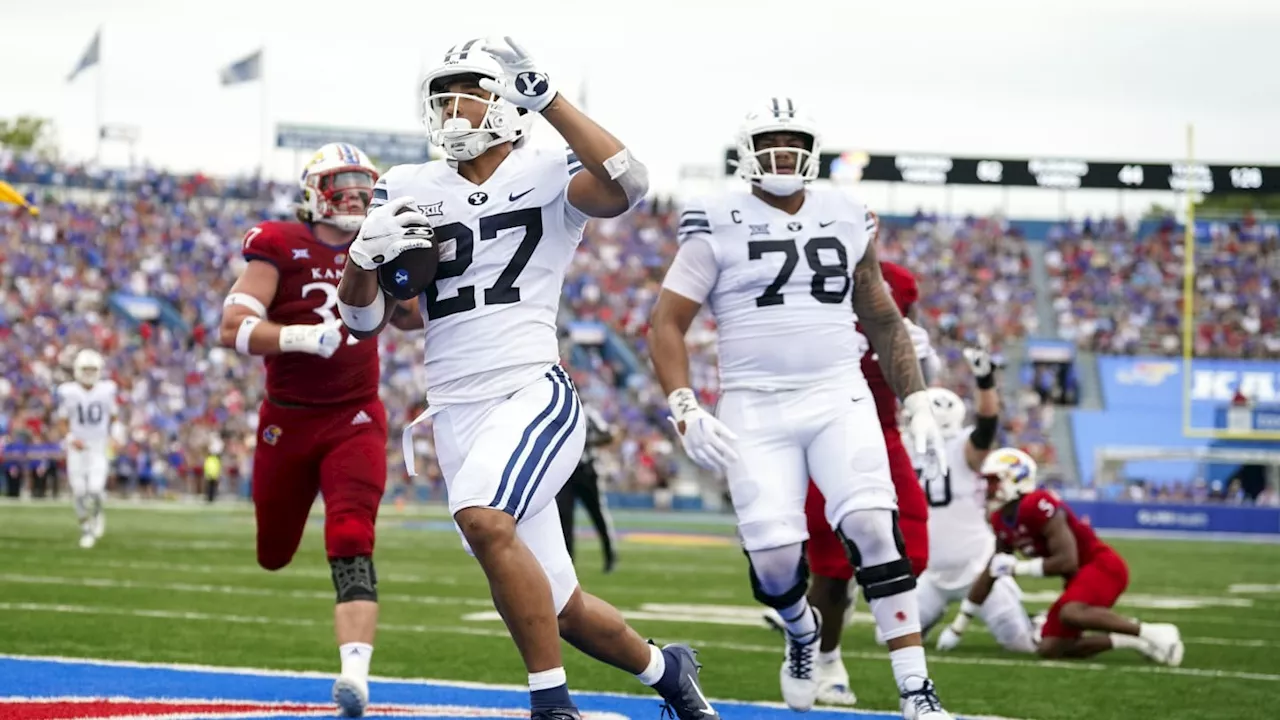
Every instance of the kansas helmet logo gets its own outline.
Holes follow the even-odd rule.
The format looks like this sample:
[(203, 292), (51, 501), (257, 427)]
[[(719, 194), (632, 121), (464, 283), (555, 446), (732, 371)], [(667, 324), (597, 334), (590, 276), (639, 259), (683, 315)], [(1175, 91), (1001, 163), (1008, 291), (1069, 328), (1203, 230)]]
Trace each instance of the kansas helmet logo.
[(272, 446), (276, 445), (283, 432), (279, 426), (275, 425), (268, 425), (263, 431), (262, 435), (264, 442)]

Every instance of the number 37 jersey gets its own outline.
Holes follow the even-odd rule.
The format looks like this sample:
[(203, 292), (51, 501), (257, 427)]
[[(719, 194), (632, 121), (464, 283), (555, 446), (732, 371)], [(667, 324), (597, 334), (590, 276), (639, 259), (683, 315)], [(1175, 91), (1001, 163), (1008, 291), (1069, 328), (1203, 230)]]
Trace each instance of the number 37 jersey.
[[(709, 288), (696, 288), (691, 299), (709, 304), (717, 322), (720, 381), (723, 389), (783, 390), (805, 388), (832, 381), (865, 382), (860, 369), (861, 349), (852, 308), (852, 270), (863, 255), (870, 240), (871, 217), (864, 205), (832, 188), (808, 188), (803, 206), (794, 216), (772, 207), (747, 191), (730, 193), (687, 205), (679, 222), (680, 254), (708, 269), (696, 274), (714, 281)], [(669, 275), (666, 287), (684, 295)]]
[(512, 150), (486, 182), (477, 185), (462, 177), (451, 163), (443, 160), (391, 168), (375, 185), (374, 205), (403, 196), (413, 197), (419, 210), (431, 220), (441, 252), (435, 280), (422, 296), (420, 303), (426, 326), (425, 356), (428, 404), (434, 407), (507, 396), (541, 377), (558, 360), (557, 317), (564, 278), (582, 236), (587, 217), (567, 203), (567, 187), (572, 176), (583, 169), (575, 154), (564, 149), (524, 147)]

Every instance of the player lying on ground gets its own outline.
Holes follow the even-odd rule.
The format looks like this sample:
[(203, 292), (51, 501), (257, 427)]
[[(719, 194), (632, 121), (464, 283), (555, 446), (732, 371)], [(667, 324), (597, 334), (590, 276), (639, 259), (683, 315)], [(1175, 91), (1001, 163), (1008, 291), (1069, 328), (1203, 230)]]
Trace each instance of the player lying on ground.
[(105, 491), (109, 466), (110, 425), (117, 412), (117, 389), (116, 382), (103, 378), (104, 358), (97, 352), (87, 348), (79, 351), (73, 361), (73, 381), (63, 383), (57, 388), (58, 408), (58, 433), (63, 440), (66, 452), (68, 480), (81, 533), (79, 544), (81, 548), (92, 548), (105, 532)]
[[(423, 82), (424, 111), (432, 142), (443, 147), (451, 160), (391, 168), (375, 187), (375, 205), (350, 252), (351, 263), (339, 289), (343, 321), (361, 333), (378, 331), (387, 305), (377, 271), (386, 264), (408, 280), (423, 275), (396, 260), (402, 254), (419, 262), (439, 261), (433, 277), (423, 280), (428, 409), (419, 420), (432, 416), (439, 465), (446, 483), (451, 512), (465, 545), (484, 569), (494, 601), (527, 667), (533, 719), (577, 719), (561, 661), (561, 637), (591, 657), (633, 674), (656, 690), (682, 720), (714, 720), (718, 717), (698, 688), (695, 655), (686, 645), (652, 646), (628, 626), (617, 609), (580, 589), (561, 529), (555, 497), (580, 461), (585, 439), (583, 411), (574, 386), (560, 365), (556, 319), (564, 278), (589, 217), (616, 217), (639, 203), (647, 190), (647, 169), (616, 139), (564, 99), (526, 53), (508, 38), (504, 44), (473, 40), (454, 47)], [(568, 142), (570, 150), (527, 147), (524, 141), (535, 112), (540, 113)], [(412, 472), (412, 444), (404, 450)], [(434, 223), (433, 238), (421, 231)]]
[[(1002, 448), (991, 453), (980, 470), (987, 482), (991, 511), (990, 520), (997, 539), (997, 552), (991, 559), (988, 572), (980, 575), (968, 594), (969, 608), (982, 608), (998, 579), (1020, 575), (1032, 577), (1063, 576), (1065, 590), (1049, 610), (1036, 651), (1043, 658), (1086, 658), (1114, 648), (1134, 648), (1156, 662), (1177, 667), (1182, 661), (1184, 649), (1177, 626), (1170, 624), (1144, 623), (1122, 617), (1111, 610), (1128, 584), (1128, 569), (1122, 558), (1071, 511), (1069, 507), (1049, 491), (1036, 489), (1036, 464), (1027, 454), (1015, 448)], [(968, 622), (969, 615), (963, 612), (950, 627), (957, 643)], [(1015, 549), (1031, 559), (1019, 560), (1010, 553)]]
[[(378, 396), (379, 364), (377, 341), (360, 341), (344, 333), (336, 312), (337, 288), (346, 260), (346, 250), (364, 219), (378, 173), (363, 152), (348, 144), (329, 144), (318, 150), (303, 172), (300, 222), (264, 222), (247, 231), (242, 246), (245, 268), (226, 298), (220, 331), (221, 344), (244, 354), (264, 356), (267, 373), (266, 397), (259, 410), (258, 440), (254, 452), (252, 494), (257, 525), (257, 560), (265, 570), (285, 568), (295, 554), (317, 492), (324, 498), (326, 550), (336, 591), (335, 632), (340, 649), (341, 673), (334, 686), (334, 698), (346, 716), (359, 717), (368, 703), (368, 671), (378, 611), (373, 554), (376, 516), (386, 481), (387, 414)], [(397, 314), (396, 327), (412, 329), (422, 324), (410, 305)]]
[[(656, 374), (665, 391), (686, 454), (704, 468), (726, 473), (755, 598), (781, 614), (787, 634), (780, 676), (782, 697), (793, 710), (810, 710), (819, 691), (815, 664), (823, 620), (805, 598), (807, 587), (805, 500), (810, 476), (826, 497), (826, 524), (837, 529), (857, 571), (856, 576), (890, 648), (890, 658), (905, 718), (948, 719), (928, 678), (911, 565), (904, 555), (888, 456), (869, 388), (860, 368), (861, 351), (854, 313), (879, 358), (887, 380), (904, 402), (915, 438), (934, 439), (933, 451), (942, 451), (909, 332), (885, 284), (872, 240), (872, 217), (864, 205), (835, 188), (805, 188), (819, 170), (820, 138), (816, 127), (786, 98), (774, 98), (749, 115), (737, 138), (739, 174), (751, 188), (688, 204), (678, 226), (680, 245), (652, 313), (649, 340)], [(714, 416), (701, 408), (691, 385), (685, 334), (704, 304), (710, 308), (718, 325), (718, 360), (722, 394)]]
[[(826, 519), (825, 498), (811, 480), (806, 497), (805, 513), (809, 539), (805, 550), (812, 577), (807, 596), (810, 603), (827, 622), (823, 623), (816, 665), (819, 703), (852, 706), (858, 701), (850, 686), (849, 675), (840, 654), (840, 643), (854, 606), (851, 581), (854, 575), (845, 547)], [(864, 342), (866, 349), (861, 358), (861, 367), (871, 391), (889, 457), (890, 470), (899, 509), (899, 526), (905, 548), (904, 553), (917, 577), (924, 571), (929, 559), (928, 508), (898, 425), (898, 401), (879, 366), (877, 354)], [(906, 268), (889, 262), (880, 262), (881, 270), (890, 292), (904, 319), (926, 376), (934, 373), (937, 362), (926, 331), (910, 321), (920, 291), (915, 279)], [(766, 622), (779, 631), (785, 630), (781, 617), (775, 609), (769, 608), (764, 611)]]
[[(962, 616), (979, 616), (1003, 648), (1016, 652), (1035, 652), (1036, 640), (1032, 623), (1021, 603), (1021, 591), (1011, 576), (995, 580), (989, 597), (978, 607), (967, 598), (973, 583), (986, 574), (989, 560), (995, 550), (996, 540), (987, 520), (986, 501), (987, 485), (979, 473), (995, 442), (999, 424), (999, 400), (992, 357), (983, 349), (966, 348), (963, 353), (976, 382), (975, 425), (965, 426), (967, 410), (961, 397), (944, 388), (931, 388), (933, 409), (947, 443), (949, 470), (944, 474), (928, 464), (928, 458), (920, 458), (919, 473), (929, 505), (930, 566), (920, 579), (919, 588), (922, 623), (927, 631), (942, 619), (951, 603), (960, 602)], [(938, 639), (938, 650), (954, 649), (959, 637), (952, 628), (945, 628)]]

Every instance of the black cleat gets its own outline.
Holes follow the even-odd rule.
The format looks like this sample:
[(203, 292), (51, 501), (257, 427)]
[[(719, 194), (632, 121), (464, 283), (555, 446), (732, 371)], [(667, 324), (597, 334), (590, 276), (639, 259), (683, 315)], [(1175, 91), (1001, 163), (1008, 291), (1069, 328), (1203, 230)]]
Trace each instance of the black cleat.
[(530, 720), (581, 720), (581, 715), (576, 707), (569, 707), (565, 708), (548, 708), (536, 709), (531, 711)]
[(710, 704), (703, 693), (698, 681), (701, 664), (696, 661), (696, 651), (684, 644), (668, 644), (662, 648), (670, 671), (670, 663), (677, 663), (675, 679), (671, 687), (661, 687), (663, 683), (653, 686), (665, 700), (662, 710), (664, 715), (682, 720), (720, 720), (718, 713)]

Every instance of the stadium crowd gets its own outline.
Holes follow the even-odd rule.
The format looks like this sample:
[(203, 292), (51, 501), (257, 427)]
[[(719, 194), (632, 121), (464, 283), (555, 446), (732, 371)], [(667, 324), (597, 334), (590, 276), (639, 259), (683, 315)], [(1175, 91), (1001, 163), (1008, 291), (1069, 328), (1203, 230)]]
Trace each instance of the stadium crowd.
[[(1086, 223), (1078, 229), (1060, 227), (1052, 238), (1046, 257), (1060, 336), (1094, 352), (1113, 354), (1180, 354), (1182, 350), (1183, 235), (1169, 222), (1141, 242), (1134, 242), (1133, 234), (1123, 221)], [(1194, 355), (1239, 358), (1273, 358), (1280, 354), (1280, 239), (1252, 220), (1210, 225), (1210, 238), (1196, 249), (1195, 304), (1196, 325)]]
[[(226, 490), (244, 492), (264, 378), (261, 361), (218, 348), (210, 329), (217, 328), (223, 295), (243, 265), (237, 248), (245, 230), (261, 220), (288, 216), (293, 186), (143, 170), (125, 173), (56, 166), (0, 153), (0, 180), (42, 188), (37, 217), (17, 209), (0, 217), (0, 431), (12, 447), (54, 444), (52, 388), (68, 377), (71, 357), (80, 346), (101, 349), (125, 399), (117, 435), (117, 477), (148, 492), (156, 486), (198, 494), (205, 476), (224, 478)], [(632, 351), (631, 364), (602, 352), (565, 352), (582, 397), (623, 430), (600, 470), (614, 490), (641, 491), (668, 488), (682, 464), (665, 419), (666, 401), (649, 371), (645, 346), (646, 320), (675, 247), (676, 206), (660, 199), (618, 219), (592, 222), (566, 282), (562, 317), (604, 325)], [(917, 274), (921, 288), (917, 319), (932, 335), (945, 369), (938, 382), (966, 396), (972, 392), (960, 353), (965, 346), (983, 342), (996, 351), (1038, 329), (1026, 242), (999, 220), (969, 218), (951, 221), (920, 213), (907, 223), (883, 223), (881, 258), (905, 265)], [(1108, 224), (1056, 238), (1049, 254), (1062, 331), (1088, 347), (1131, 353), (1176, 321), (1176, 299), (1167, 298), (1169, 272), (1177, 272), (1177, 244), (1166, 231), (1148, 243), (1137, 243), (1121, 224)], [(1204, 275), (1206, 342), (1245, 354), (1277, 350), (1276, 241), (1254, 246), (1256, 264), (1242, 268), (1233, 234), (1216, 241), (1208, 265), (1226, 270)], [(1048, 436), (1055, 407), (1013, 371), (1005, 373), (1003, 441), (1021, 446), (1046, 465), (1057, 460)], [(382, 336), (384, 398), (391, 414), (392, 438), (421, 408), (420, 348), (414, 337), (390, 330)], [(714, 324), (704, 314), (689, 333), (694, 384), (708, 405), (717, 397)], [(417, 435), (421, 488), (439, 485), (429, 431)], [(388, 447), (393, 477), (403, 477), (398, 441)], [(388, 491), (399, 495), (409, 488), (392, 480)], [(1135, 296), (1145, 303), (1137, 312), (1127, 305)], [(1216, 333), (1240, 340), (1221, 344)]]

